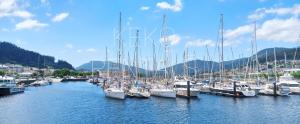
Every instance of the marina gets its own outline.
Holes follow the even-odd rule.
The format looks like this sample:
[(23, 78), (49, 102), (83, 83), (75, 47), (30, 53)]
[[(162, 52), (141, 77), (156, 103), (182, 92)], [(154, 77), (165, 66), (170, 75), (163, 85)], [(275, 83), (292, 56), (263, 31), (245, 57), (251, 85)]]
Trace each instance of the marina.
[[(223, 97), (206, 94), (200, 94), (200, 99), (189, 99), (184, 98), (168, 99), (157, 97), (151, 97), (148, 99), (134, 99), (118, 100), (106, 98), (103, 90), (98, 86), (85, 82), (69, 82), (65, 83), (58, 83), (43, 87), (30, 87), (26, 89), (24, 93), (11, 96), (0, 97), (0, 122), (12, 124), (27, 123), (34, 124), (71, 123), (75, 124), (86, 123), (104, 123), (104, 119), (106, 123), (155, 123), (159, 124), (170, 123), (214, 123), (219, 124), (223, 123), (240, 124), (240, 123), (249, 124), (255, 123), (258, 121), (261, 123), (299, 123), (299, 104), (300, 96), (296, 95), (292, 95), (288, 97), (280, 97), (260, 96), (252, 98), (239, 98)], [(282, 117), (287, 115), (289, 118)]]
[(203, 124), (300, 124), (300, 30), (300, 4), (298, 0), (281, 1), (259, 0), (246, 1), (236, 0), (155, 0), (149, 1), (145, 0), (89, 1), (69, 0), (65, 1), (43, 0), (0, 0), (0, 124)]

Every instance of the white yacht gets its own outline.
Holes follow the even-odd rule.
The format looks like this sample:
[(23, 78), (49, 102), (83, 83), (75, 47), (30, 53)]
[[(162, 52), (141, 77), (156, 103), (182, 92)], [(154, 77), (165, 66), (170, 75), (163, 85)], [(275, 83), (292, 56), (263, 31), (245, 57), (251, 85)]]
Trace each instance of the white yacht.
[(168, 88), (158, 85), (155, 86), (155, 87), (150, 90), (151, 95), (154, 96), (160, 97), (171, 98), (176, 98), (176, 91), (172, 89)]
[(236, 82), (235, 87), (237, 89), (234, 89), (234, 83), (229, 84), (227, 85), (223, 85), (219, 84), (219, 85), (215, 87), (210, 89), (213, 94), (218, 94), (227, 96), (240, 97), (253, 97), (257, 95), (254, 89), (251, 89), (246, 83), (240, 82)]
[(49, 81), (45, 79), (41, 79), (43, 80), (38, 80), (30, 84), (30, 86), (46, 86), (51, 84), (50, 81)]
[(194, 84), (190, 83), (190, 93), (188, 93), (187, 85), (187, 81), (176, 81), (174, 84), (174, 86), (176, 93), (177, 96), (186, 97), (197, 97), (199, 92), (199, 90), (198, 90), (194, 88), (193, 89), (193, 85)]
[(280, 76), (279, 81), (279, 82), (277, 83), (282, 84), (280, 83), (287, 84), (287, 86), (288, 86), (291, 93), (292, 94), (300, 94), (300, 84), (296, 81), (295, 81), (291, 75), (287, 73), (286, 73), (282, 76)]
[(106, 97), (118, 99), (125, 99), (125, 92), (120, 88), (108, 88), (104, 90), (105, 94)]
[(24, 87), (21, 87), (17, 86), (15, 81), (13, 77), (9, 77), (5, 76), (4, 77), (0, 76), (0, 95), (9, 95), (17, 93), (21, 93), (24, 92)]
[(290, 93), (290, 88), (289, 88), (288, 84), (284, 83), (276, 83), (275, 89), (276, 88), (274, 91), (274, 84), (269, 84), (271, 83), (267, 84), (263, 87), (262, 88), (259, 92), (260, 94), (265, 95), (281, 96), (288, 96)]
[(60, 78), (56, 77), (57, 78), (50, 78), (49, 81), (53, 83), (58, 83), (62, 81), (64, 79)]

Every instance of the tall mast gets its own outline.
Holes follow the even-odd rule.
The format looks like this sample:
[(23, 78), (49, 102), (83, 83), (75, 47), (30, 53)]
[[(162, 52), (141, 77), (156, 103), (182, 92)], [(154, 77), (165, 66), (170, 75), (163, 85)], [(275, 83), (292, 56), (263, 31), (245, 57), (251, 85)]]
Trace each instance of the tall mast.
[(269, 83), (269, 75), (268, 62), (268, 50), (266, 50), (266, 59), (267, 71), (267, 80)]
[[(296, 68), (296, 60), (295, 62), (296, 58), (297, 52), (298, 47), (297, 46), (294, 54), (293, 63), (293, 67), (291, 68)], [(299, 36), (299, 41), (300, 39), (300, 34)]]
[(109, 75), (110, 71), (109, 73), (109, 68), (108, 55), (107, 46), (106, 49), (106, 57), (107, 69), (107, 78), (109, 78)]
[(139, 36), (139, 30), (137, 30), (136, 35), (135, 51), (135, 62), (136, 60), (135, 64), (136, 64), (135, 68), (136, 76), (136, 80), (140, 79), (139, 78), (139, 75), (138, 72), (139, 74), (138, 70), (139, 66), (138, 53), (139, 49), (138, 51), (138, 46), (139, 42), (138, 44)]
[(257, 47), (256, 34), (256, 20), (254, 23), (254, 37), (255, 51), (256, 55), (255, 53), (256, 59), (256, 71), (257, 81), (257, 85), (259, 85), (259, 73), (258, 75), (259, 71), (259, 63), (258, 58)]
[(194, 80), (196, 81), (197, 76), (197, 72), (196, 67), (197, 69), (196, 60), (196, 55), (195, 51), (193, 51), (194, 57)]
[(222, 84), (222, 79), (224, 75), (223, 76), (224, 70), (224, 62), (223, 64), (224, 60), (223, 51), (224, 43), (224, 39), (223, 35), (224, 31), (223, 16), (223, 14), (221, 14), (221, 21), (220, 19), (221, 23), (221, 48), (222, 46), (221, 51), (222, 49), (221, 54), (221, 80), (220, 80)]
[(163, 21), (162, 30), (161, 37), (163, 38), (164, 50), (164, 76), (165, 80), (167, 77), (167, 71), (168, 61), (167, 63), (168, 59), (167, 55), (168, 49), (168, 42), (167, 29), (166, 25), (167, 27), (166, 20), (166, 16), (164, 13), (163, 17)]
[(154, 75), (153, 75), (155, 78), (157, 69), (156, 61), (156, 57), (155, 44), (153, 39), (153, 56), (152, 54), (153, 58), (153, 67)]
[(121, 28), (122, 24), (121, 25), (122, 18), (122, 14), (120, 11), (119, 16), (119, 23), (118, 38), (118, 69), (121, 70), (121, 59), (122, 45), (122, 37), (121, 33), (122, 31), (122, 26)]

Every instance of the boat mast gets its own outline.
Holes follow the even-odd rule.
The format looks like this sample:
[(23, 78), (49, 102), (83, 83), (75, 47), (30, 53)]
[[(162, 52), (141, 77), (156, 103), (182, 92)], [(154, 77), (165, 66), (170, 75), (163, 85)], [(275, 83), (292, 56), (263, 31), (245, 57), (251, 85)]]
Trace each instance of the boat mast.
[(108, 79), (110, 75), (109, 74), (109, 68), (108, 55), (107, 46), (106, 48), (106, 56), (107, 70), (107, 79)]
[[(293, 67), (294, 68), (296, 68), (296, 60), (295, 62), (296, 58), (297, 52), (298, 47), (297, 46), (294, 54)], [(300, 34), (299, 36), (299, 41), (300, 39)]]
[(121, 68), (121, 53), (122, 49), (121, 51), (122, 47), (122, 43), (120, 42), (122, 42), (122, 38), (121, 34), (122, 30), (121, 24), (122, 18), (122, 14), (120, 11), (119, 16), (119, 23), (118, 38), (118, 58), (117, 63), (118, 61), (118, 69), (120, 72)]
[(222, 79), (224, 75), (223, 76), (224, 70), (224, 58), (223, 54), (224, 40), (223, 34), (224, 32), (224, 27), (223, 18), (223, 14), (221, 14), (221, 51), (222, 49), (221, 54), (221, 77), (220, 81), (222, 84)]
[(163, 38), (164, 50), (164, 78), (167, 79), (167, 70), (168, 62), (167, 64), (168, 58), (167, 59), (168, 46), (167, 29), (166, 25), (167, 27), (166, 20), (166, 16), (164, 13), (163, 17), (163, 21), (162, 30), (161, 37)]
[(139, 34), (139, 30), (137, 30), (136, 32), (136, 36), (135, 51), (135, 62), (136, 60), (135, 64), (137, 64), (135, 66), (136, 80), (140, 79), (139, 78), (139, 74), (138, 70), (139, 66), (139, 64), (138, 60), (139, 62), (138, 57), (138, 46)]
[(275, 71), (274, 69), (275, 73), (275, 77), (276, 81), (275, 79), (276, 83), (278, 79), (277, 78), (277, 66), (276, 53), (276, 48), (274, 46), (274, 56), (275, 62), (274, 60), (275, 64)]
[(255, 46), (256, 60), (256, 71), (257, 81), (257, 85), (259, 85), (259, 79), (260, 81), (259, 76), (259, 64), (258, 55), (257, 46), (257, 42), (256, 38), (257, 40), (256, 35), (256, 20), (254, 23), (254, 42)]
[(196, 67), (197, 69), (196, 60), (196, 55), (195, 51), (193, 51), (194, 57), (194, 79), (196, 82), (197, 76), (197, 72)]
[(266, 50), (266, 59), (267, 71), (267, 80), (269, 83), (269, 74), (268, 61), (268, 50)]
[(153, 41), (153, 56), (152, 54), (153, 60), (153, 70), (154, 74), (152, 76), (153, 84), (156, 76), (157, 67), (156, 62), (156, 57), (155, 46), (154, 39)]

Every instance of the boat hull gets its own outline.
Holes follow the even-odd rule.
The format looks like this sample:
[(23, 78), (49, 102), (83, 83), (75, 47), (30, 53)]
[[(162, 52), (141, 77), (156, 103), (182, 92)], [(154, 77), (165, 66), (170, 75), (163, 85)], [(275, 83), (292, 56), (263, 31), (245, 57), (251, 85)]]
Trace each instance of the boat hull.
[(109, 98), (120, 99), (125, 99), (125, 93), (121, 91), (117, 91), (105, 90), (105, 96)]
[(151, 90), (150, 91), (151, 95), (154, 96), (160, 97), (171, 98), (176, 98), (176, 91), (163, 89), (153, 89)]
[(1, 87), (0, 90), (0, 95), (9, 95), (13, 94), (22, 93), (24, 92), (24, 88), (12, 87), (14, 88), (7, 88), (3, 87), (5, 88)]

